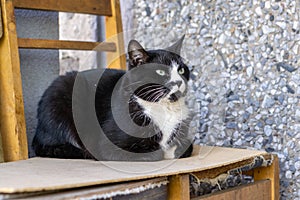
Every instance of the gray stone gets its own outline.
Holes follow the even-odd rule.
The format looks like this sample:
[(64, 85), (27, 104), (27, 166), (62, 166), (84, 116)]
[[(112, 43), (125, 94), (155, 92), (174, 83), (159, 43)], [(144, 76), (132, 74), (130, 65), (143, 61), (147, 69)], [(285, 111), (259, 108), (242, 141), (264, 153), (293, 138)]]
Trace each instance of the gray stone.
[(283, 62), (280, 62), (276, 64), (278, 70), (278, 72), (280, 68), (282, 68), (288, 71), (289, 72), (293, 72), (297, 70), (298, 69), (292, 66), (287, 63)]
[(208, 130), (209, 125), (206, 123), (205, 123), (201, 125), (200, 130), (201, 133), (209, 131)]
[(274, 99), (270, 96), (269, 95), (265, 95), (262, 103), (262, 107), (265, 108), (271, 108), (275, 103)]
[(238, 127), (237, 123), (233, 122), (229, 122), (226, 124), (226, 128), (230, 129), (234, 129), (238, 128)]
[(264, 132), (266, 136), (270, 136), (271, 135), (273, 130), (272, 130), (271, 126), (267, 125), (264, 127)]
[(298, 162), (295, 162), (295, 166), (296, 170), (298, 170), (299, 172), (300, 168), (300, 161), (296, 161)]
[(297, 120), (300, 120), (300, 107), (298, 108), (297, 108), (295, 112), (295, 116)]
[(289, 170), (285, 172), (285, 177), (288, 179), (292, 179), (293, 176), (291, 171)]
[(281, 105), (282, 104), (283, 104), (285, 97), (283, 94), (280, 94), (277, 98)]
[(240, 99), (239, 95), (232, 95), (228, 97), (228, 101), (238, 101)]
[(248, 67), (246, 70), (246, 72), (249, 78), (250, 77), (251, 77), (253, 73), (253, 67)]
[(242, 116), (244, 121), (246, 121), (250, 118), (250, 114), (247, 112), (245, 112)]
[(261, 7), (257, 7), (255, 10), (256, 14), (260, 16), (264, 14), (263, 13)]
[(246, 110), (248, 113), (253, 114), (253, 107), (248, 107)]
[(288, 93), (295, 94), (295, 90), (289, 85), (286, 85), (287, 91)]
[(270, 118), (266, 119), (265, 123), (268, 125), (270, 125), (274, 124), (274, 120)]
[(249, 127), (247, 124), (243, 124), (242, 126), (242, 130), (246, 131), (247, 129), (248, 131)]
[(290, 137), (294, 137), (297, 133), (293, 131), (287, 131), (287, 135)]
[(202, 109), (201, 107), (200, 114), (201, 118), (206, 118), (209, 112), (209, 109), (207, 107), (203, 107)]
[(262, 128), (263, 128), (263, 123), (260, 121), (257, 122), (257, 127)]
[(268, 27), (270, 26), (264, 25), (262, 26), (262, 30), (264, 34), (268, 34), (273, 32), (276, 30), (273, 28)]
[(281, 28), (281, 29), (285, 29), (287, 25), (285, 22), (276, 22), (275, 24)]
[(243, 143), (244, 142), (240, 139), (238, 140), (234, 143), (236, 146), (241, 146)]

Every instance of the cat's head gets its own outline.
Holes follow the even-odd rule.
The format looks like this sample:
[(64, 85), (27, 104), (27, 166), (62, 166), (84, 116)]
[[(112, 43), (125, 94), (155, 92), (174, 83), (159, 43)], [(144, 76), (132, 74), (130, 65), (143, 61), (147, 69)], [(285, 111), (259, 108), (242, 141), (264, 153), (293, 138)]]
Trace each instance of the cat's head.
[[(150, 77), (155, 81), (146, 84), (140, 87), (135, 91), (135, 95), (145, 100), (153, 102), (157, 102), (164, 98), (169, 100), (171, 102), (175, 102), (180, 98), (186, 95), (187, 89), (187, 82), (189, 79), (190, 73), (189, 69), (185, 63), (180, 55), (182, 44), (184, 39), (184, 35), (181, 39), (171, 46), (165, 49), (153, 50), (145, 50), (140, 43), (135, 40), (131, 40), (128, 45), (129, 63), (129, 70), (141, 67), (143, 74), (140, 78), (141, 80)], [(148, 68), (146, 67), (143, 68), (143, 66), (148, 66)]]

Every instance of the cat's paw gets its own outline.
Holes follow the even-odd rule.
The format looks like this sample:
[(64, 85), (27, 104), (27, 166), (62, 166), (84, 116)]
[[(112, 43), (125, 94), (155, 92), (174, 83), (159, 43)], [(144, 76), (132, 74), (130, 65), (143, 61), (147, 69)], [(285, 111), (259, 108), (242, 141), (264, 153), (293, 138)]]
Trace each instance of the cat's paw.
[(164, 150), (164, 159), (174, 159), (175, 157), (175, 151), (177, 147), (178, 146), (173, 146), (168, 149)]

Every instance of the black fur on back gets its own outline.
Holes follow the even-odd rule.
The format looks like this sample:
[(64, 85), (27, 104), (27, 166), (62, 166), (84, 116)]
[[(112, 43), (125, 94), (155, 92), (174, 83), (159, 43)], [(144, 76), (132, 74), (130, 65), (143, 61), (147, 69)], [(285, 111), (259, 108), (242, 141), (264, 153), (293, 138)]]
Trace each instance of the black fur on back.
[[(32, 146), (37, 156), (46, 157), (69, 158), (93, 158), (84, 147), (77, 133), (72, 114), (72, 95), (73, 87), (77, 72), (70, 72), (63, 76), (58, 77), (48, 88), (43, 95), (39, 103), (37, 119), (38, 117), (38, 124)], [(116, 70), (106, 69), (97, 87), (95, 98), (95, 104), (97, 117), (100, 125), (107, 137), (117, 146), (125, 150), (136, 153), (146, 153), (158, 150), (159, 146), (160, 135), (158, 134), (149, 138), (139, 138), (128, 135), (118, 128), (117, 124), (113, 119), (111, 108), (111, 100), (112, 92), (117, 82), (125, 72)], [(142, 109), (136, 105), (131, 104), (130, 110), (132, 112)], [(104, 158), (106, 160), (118, 160), (117, 155), (115, 157), (110, 159)], [(134, 120), (139, 121), (142, 116), (138, 116)]]
[(42, 96), (38, 106), (37, 116), (38, 122), (35, 135), (33, 139), (32, 146), (37, 156), (47, 157), (70, 158), (89, 158), (93, 157), (85, 150), (76, 132), (76, 128), (73, 120), (72, 109), (72, 97), (73, 87), (77, 72), (70, 72), (63, 76), (59, 76), (47, 89)]

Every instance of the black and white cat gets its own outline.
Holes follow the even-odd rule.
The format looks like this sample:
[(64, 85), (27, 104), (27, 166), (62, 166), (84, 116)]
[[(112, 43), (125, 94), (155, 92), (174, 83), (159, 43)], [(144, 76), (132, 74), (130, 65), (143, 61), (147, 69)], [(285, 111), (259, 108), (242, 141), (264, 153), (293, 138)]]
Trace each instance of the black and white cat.
[[(152, 50), (146, 51), (137, 41), (133, 40), (128, 44), (129, 64), (129, 71), (105, 69), (96, 85), (94, 100), (94, 106), (98, 122), (104, 132), (105, 138), (95, 143), (99, 154), (93, 154), (90, 148), (80, 139), (84, 131), (75, 126), (72, 106), (73, 90), (77, 72), (72, 72), (57, 78), (44, 93), (39, 103), (37, 116), (38, 122), (35, 136), (32, 145), (37, 156), (63, 158), (92, 158), (100, 160), (152, 161), (166, 159), (181, 158), (190, 156), (193, 149), (191, 137), (188, 130), (191, 116), (185, 102), (187, 90), (187, 83), (190, 73), (188, 68), (179, 56), (184, 36), (177, 43), (164, 50)], [(118, 121), (123, 115), (127, 111), (132, 122), (139, 127), (147, 127), (144, 132), (139, 130), (132, 134), (128, 133), (118, 126)], [(113, 101), (120, 105), (115, 115), (114, 112)], [(132, 91), (127, 88), (139, 82), (139, 86)], [(112, 97), (117, 86), (119, 98)], [(125, 81), (121, 81), (127, 73), (131, 73)], [(129, 90), (129, 98), (121, 101)], [(107, 144), (112, 143), (113, 147)], [(120, 152), (130, 152), (125, 154)]]

